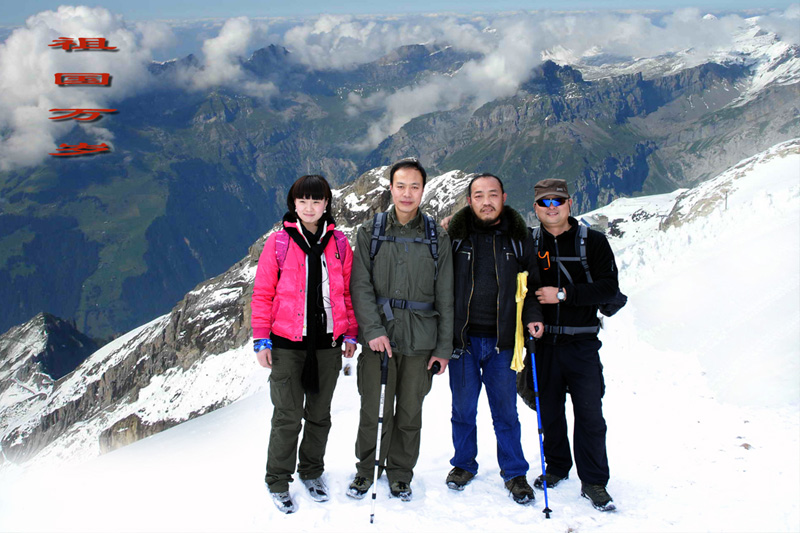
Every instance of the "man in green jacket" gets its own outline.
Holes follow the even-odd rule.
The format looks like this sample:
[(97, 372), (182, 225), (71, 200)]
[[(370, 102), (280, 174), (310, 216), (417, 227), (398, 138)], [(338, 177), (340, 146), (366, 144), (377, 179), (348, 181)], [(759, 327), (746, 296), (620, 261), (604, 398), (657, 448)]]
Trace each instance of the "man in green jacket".
[[(362, 352), (358, 360), (357, 380), (361, 401), (360, 419), (356, 445), (357, 473), (346, 494), (354, 498), (363, 498), (372, 484), (378, 426), (381, 379), (381, 358), (385, 351), (389, 359), (379, 464), (385, 465), (392, 495), (406, 501), (411, 499), (410, 483), (419, 454), (423, 399), (431, 389), (433, 364), (439, 362), (439, 374), (444, 372), (452, 352), (453, 304), (453, 279), (451, 246), (447, 233), (431, 220), (427, 222), (419, 209), (427, 173), (417, 160), (406, 160), (396, 162), (389, 171), (390, 189), (394, 205), (385, 215), (383, 235), (377, 252), (373, 251), (374, 228), (381, 215), (361, 226), (357, 233), (350, 290), (357, 321)], [(425, 233), (436, 232), (436, 240)]]

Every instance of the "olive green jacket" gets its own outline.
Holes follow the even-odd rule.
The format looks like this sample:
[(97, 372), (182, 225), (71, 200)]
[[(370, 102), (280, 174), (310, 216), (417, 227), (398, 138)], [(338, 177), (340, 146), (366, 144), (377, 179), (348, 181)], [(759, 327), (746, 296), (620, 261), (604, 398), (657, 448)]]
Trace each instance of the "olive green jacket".
[[(449, 236), (437, 225), (438, 245), (438, 277), (434, 283), (435, 264), (427, 244), (383, 241), (374, 260), (372, 276), (370, 276), (370, 247), (374, 219), (360, 225), (357, 234), (350, 288), (352, 301), (359, 328), (359, 342), (366, 348), (370, 340), (386, 335), (400, 353), (413, 356), (434, 356), (449, 359), (452, 352), (453, 325), (454, 317), (452, 253)], [(405, 226), (399, 224), (393, 206), (388, 212), (385, 235), (408, 238), (424, 238), (424, 220), (420, 213)], [(434, 302), (434, 310), (392, 309), (395, 319), (388, 322), (381, 306), (376, 303), (377, 296), (420, 302)]]

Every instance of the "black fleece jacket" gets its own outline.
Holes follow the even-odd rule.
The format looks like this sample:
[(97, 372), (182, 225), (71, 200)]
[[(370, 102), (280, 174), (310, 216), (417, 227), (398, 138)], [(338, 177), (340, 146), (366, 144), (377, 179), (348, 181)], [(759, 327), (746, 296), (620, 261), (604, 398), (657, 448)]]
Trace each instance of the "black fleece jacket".
[[(600, 322), (597, 316), (598, 305), (610, 301), (615, 295), (618, 289), (618, 272), (613, 253), (605, 235), (589, 228), (586, 245), (586, 255), (593, 281), (589, 283), (580, 261), (562, 262), (573, 280), (571, 284), (554, 259), (558, 257), (579, 257), (579, 252), (576, 248), (576, 235), (579, 223), (575, 218), (569, 217), (571, 228), (556, 238), (542, 227), (538, 251), (538, 261), (542, 286), (564, 287), (568, 295), (563, 303), (542, 305), (545, 325), (582, 327), (587, 326), (595, 326)], [(565, 335), (554, 335), (546, 334), (543, 341), (553, 343), (565, 343), (597, 336), (593, 334)]]
[[(516, 329), (516, 295), (517, 273), (528, 270), (528, 291), (523, 305), (522, 324), (543, 321), (542, 311), (534, 293), (540, 285), (533, 240), (522, 216), (510, 207), (505, 205), (498, 225), (490, 229), (497, 276), (498, 293), (497, 298), (497, 350), (513, 349)], [(470, 306), (474, 291), (473, 258), (473, 247), (470, 238), (476, 234), (471, 209), (467, 206), (456, 213), (451, 220), (448, 231), (453, 244), (454, 292), (455, 319), (454, 324), (454, 348), (463, 350), (467, 341)], [(522, 244), (522, 255), (517, 259), (512, 244), (513, 238)]]

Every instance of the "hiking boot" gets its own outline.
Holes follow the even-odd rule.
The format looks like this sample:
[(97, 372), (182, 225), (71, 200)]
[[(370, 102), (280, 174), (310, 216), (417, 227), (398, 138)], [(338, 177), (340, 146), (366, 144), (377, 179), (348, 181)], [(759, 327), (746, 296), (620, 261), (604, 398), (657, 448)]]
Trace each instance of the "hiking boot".
[(308, 491), (311, 498), (315, 501), (320, 502), (324, 502), (329, 500), (329, 492), (321, 477), (313, 479), (303, 480), (302, 482)]
[(297, 505), (292, 498), (289, 491), (285, 491), (283, 492), (272, 492), (271, 495), (274, 502), (276, 506), (281, 512), (286, 514), (290, 514), (294, 513), (297, 509)]
[(392, 496), (398, 498), (402, 501), (406, 502), (411, 501), (412, 497), (412, 491), (410, 486), (408, 483), (401, 481), (396, 481), (391, 483), (390, 490)]
[(446, 479), (447, 487), (453, 490), (463, 491), (465, 486), (470, 483), (475, 476), (475, 474), (458, 467), (454, 467), (449, 473)]
[(600, 484), (594, 484), (582, 483), (581, 490), (581, 496), (590, 500), (594, 508), (601, 511), (614, 511), (616, 508), (611, 497), (606, 490), (605, 486)]
[(362, 476), (356, 475), (349, 486), (346, 494), (350, 497), (356, 499), (363, 499), (371, 486), (372, 486), (372, 481)]
[(538, 489), (543, 490), (544, 486), (543, 480), (544, 481), (546, 480), (548, 489), (556, 487), (560, 482), (568, 479), (568, 476), (560, 477), (553, 474), (547, 473), (539, 476), (534, 480), (533, 486)]
[(505, 486), (509, 490), (512, 497), (515, 502), (522, 505), (532, 503), (535, 499), (534, 491), (529, 485), (525, 476), (517, 476), (505, 482)]

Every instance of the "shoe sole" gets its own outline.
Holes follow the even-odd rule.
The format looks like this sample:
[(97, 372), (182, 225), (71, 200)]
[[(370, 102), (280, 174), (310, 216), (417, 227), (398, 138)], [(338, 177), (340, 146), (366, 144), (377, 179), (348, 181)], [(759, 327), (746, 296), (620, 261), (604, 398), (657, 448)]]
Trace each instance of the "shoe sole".
[(348, 489), (346, 493), (347, 496), (354, 499), (359, 500), (364, 499), (367, 494), (368, 490), (361, 493), (354, 489)]
[(404, 502), (410, 502), (412, 499), (412, 494), (410, 493), (397, 493), (391, 492), (392, 497), (397, 498)]
[(616, 511), (616, 507), (612, 500), (611, 500), (605, 504), (597, 504), (587, 495), (583, 492), (581, 492), (581, 496), (585, 498), (590, 501), (593, 507), (597, 510), (603, 512), (609, 512)]
[(273, 497), (273, 501), (278, 510), (284, 514), (292, 514), (297, 510), (297, 506), (292, 500), (291, 505), (286, 505), (282, 502), (274, 498)]
[(330, 497), (327, 493), (320, 493), (312, 488), (308, 489), (308, 493), (312, 500), (316, 502), (325, 502), (329, 501)]
[[(563, 481), (568, 480), (568, 477), (564, 477), (553, 483), (552, 484), (548, 483), (547, 487), (548, 489), (555, 488), (559, 483)], [(534, 481), (533, 487), (540, 490), (544, 490), (544, 489), (543, 485), (538, 484)]]
[(330, 498), (329, 493), (325, 492), (321, 492), (316, 489), (313, 485), (306, 485), (304, 480), (303, 483), (311, 499), (317, 502), (327, 502)]
[(510, 498), (516, 503), (520, 505), (527, 505), (531, 504), (535, 502), (535, 497), (531, 498), (531, 497), (526, 496), (520, 499), (514, 496), (513, 494), (509, 493)]
[(463, 483), (461, 483), (451, 480), (446, 481), (446, 485), (447, 485), (449, 489), (457, 491), (463, 491), (466, 486), (470, 484), (474, 477)]

